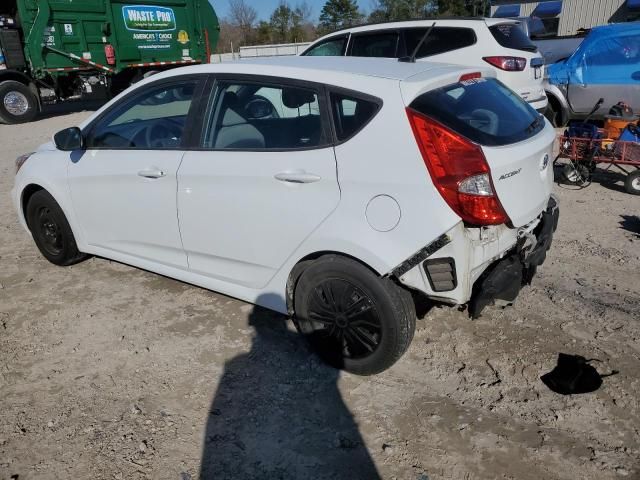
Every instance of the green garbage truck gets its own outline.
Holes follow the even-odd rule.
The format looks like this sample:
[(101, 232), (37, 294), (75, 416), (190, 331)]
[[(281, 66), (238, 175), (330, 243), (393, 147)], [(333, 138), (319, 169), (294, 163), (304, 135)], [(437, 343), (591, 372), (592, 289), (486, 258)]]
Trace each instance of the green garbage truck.
[(65, 101), (106, 99), (146, 76), (163, 70), (196, 63), (208, 63), (218, 41), (220, 28), (215, 11), (208, 0), (0, 0), (0, 122), (8, 124), (24, 123), (33, 120), (44, 105)]

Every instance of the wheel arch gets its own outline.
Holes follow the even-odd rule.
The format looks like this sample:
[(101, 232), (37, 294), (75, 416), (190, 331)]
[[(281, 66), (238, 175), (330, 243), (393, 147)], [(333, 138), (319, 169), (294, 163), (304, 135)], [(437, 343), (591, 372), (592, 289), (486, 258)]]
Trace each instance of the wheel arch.
[(0, 83), (7, 81), (15, 81), (23, 84), (28, 87), (29, 87), (33, 84), (33, 80), (26, 75), (18, 71), (14, 70), (5, 70), (0, 72)]
[(547, 96), (549, 103), (550, 107), (559, 113), (562, 126), (566, 125), (568, 123), (570, 115), (569, 114), (569, 107), (564, 97), (557, 87), (550, 85), (545, 88), (545, 92)]
[(26, 186), (22, 191), (21, 195), (20, 204), (21, 212), (25, 221), (25, 223), (30, 230), (26, 213), (26, 209), (29, 201), (34, 194), (39, 191), (48, 191), (40, 185), (33, 183)]
[(352, 255), (343, 252), (331, 250), (324, 250), (311, 253), (299, 259), (290, 271), (286, 283), (286, 306), (288, 314), (292, 316), (294, 313), (293, 302), (297, 283), (304, 272), (311, 264), (325, 256), (338, 256), (350, 259), (365, 267), (377, 276), (381, 277), (383, 274), (362, 260)]

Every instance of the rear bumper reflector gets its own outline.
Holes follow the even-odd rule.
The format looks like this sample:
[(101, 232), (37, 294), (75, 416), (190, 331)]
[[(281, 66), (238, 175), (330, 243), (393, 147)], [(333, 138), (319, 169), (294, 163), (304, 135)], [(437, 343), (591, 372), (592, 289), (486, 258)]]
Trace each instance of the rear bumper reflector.
[(434, 292), (444, 292), (454, 290), (457, 286), (457, 278), (455, 264), (455, 260), (452, 258), (437, 258), (439, 259), (426, 260), (423, 264), (423, 266), (430, 284), (431, 288)]

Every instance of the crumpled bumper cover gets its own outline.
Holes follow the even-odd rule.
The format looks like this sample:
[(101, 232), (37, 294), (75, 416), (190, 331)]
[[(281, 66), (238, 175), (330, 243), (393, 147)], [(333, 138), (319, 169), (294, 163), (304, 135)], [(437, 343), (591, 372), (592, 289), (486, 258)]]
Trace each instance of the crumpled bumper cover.
[(559, 207), (556, 198), (552, 196), (549, 201), (547, 208), (541, 215), (540, 222), (533, 233), (536, 238), (536, 243), (532, 249), (525, 249), (524, 241), (520, 241), (512, 251), (500, 260), (490, 266), (474, 284), (473, 292), (469, 305), (469, 312), (472, 318), (478, 318), (484, 308), (497, 302), (509, 304), (515, 300), (523, 286), (530, 283), (538, 267), (544, 263), (548, 251), (552, 243), (554, 233), (557, 229), (559, 218)]

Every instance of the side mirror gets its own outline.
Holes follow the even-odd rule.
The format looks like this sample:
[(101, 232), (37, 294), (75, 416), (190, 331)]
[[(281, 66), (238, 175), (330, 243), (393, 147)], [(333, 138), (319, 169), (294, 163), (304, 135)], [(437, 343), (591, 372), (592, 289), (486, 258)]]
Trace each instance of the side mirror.
[(72, 151), (85, 149), (84, 140), (81, 130), (77, 127), (71, 127), (58, 132), (54, 136), (54, 142), (57, 148), (62, 151)]

